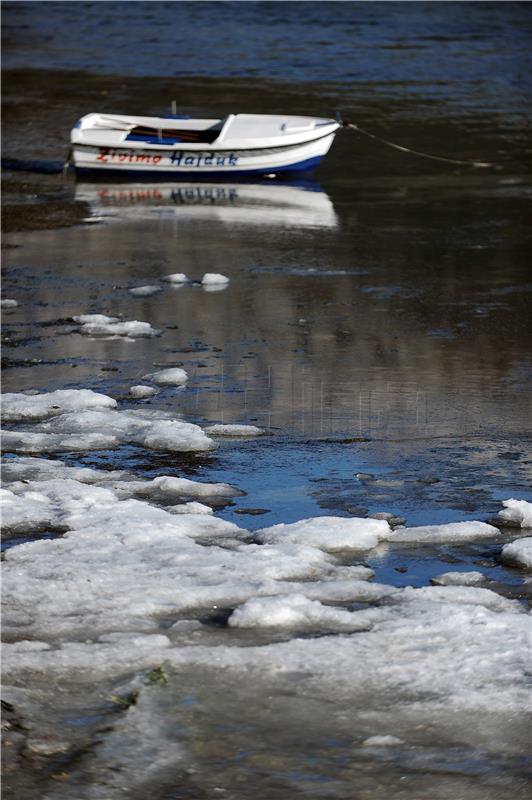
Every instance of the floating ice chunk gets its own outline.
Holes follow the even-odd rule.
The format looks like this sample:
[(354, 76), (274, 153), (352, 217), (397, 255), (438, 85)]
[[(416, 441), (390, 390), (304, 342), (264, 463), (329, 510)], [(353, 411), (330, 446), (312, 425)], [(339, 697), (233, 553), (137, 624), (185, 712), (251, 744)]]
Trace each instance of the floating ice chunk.
[(527, 537), (515, 541), (504, 546), (501, 553), (501, 560), (506, 563), (524, 568), (528, 570), (532, 569), (532, 537)]
[(505, 508), (497, 514), (501, 524), (514, 527), (521, 527), (523, 528), (532, 527), (532, 503), (523, 500), (509, 499), (501, 502)]
[(161, 385), (180, 385), (186, 383), (188, 376), (184, 369), (175, 367), (177, 368), (170, 368), (162, 370), (143, 376)]
[(203, 286), (224, 285), (229, 284), (229, 279), (227, 276), (217, 273), (205, 273), (202, 278), (201, 282)]
[(319, 601), (311, 600), (301, 594), (293, 594), (286, 596), (266, 597), (251, 599), (235, 610), (229, 618), (228, 623), (230, 627), (248, 628), (265, 627), (277, 627), (293, 629), (318, 628), (332, 628), (336, 630), (346, 630), (351, 631), (368, 629), (372, 618), (371, 613), (363, 612), (354, 613), (322, 605)]
[(0, 502), (3, 534), (17, 534), (41, 531), (52, 526), (55, 519), (54, 509), (48, 497), (35, 491), (29, 491), (22, 498), (8, 489), (0, 489)]
[(497, 536), (500, 536), (500, 531), (494, 526), (478, 521), (467, 521), (437, 525), (432, 525), (407, 528), (400, 528), (390, 532), (387, 536), (382, 537), (391, 542), (406, 543), (436, 543), (470, 541)]
[(250, 425), (226, 424), (213, 424), (203, 429), (209, 435), (241, 437), (261, 435), (265, 433), (265, 430), (256, 426)]
[(117, 404), (114, 399), (103, 394), (85, 389), (71, 389), (33, 395), (29, 395), (22, 393), (9, 393), (2, 395), (2, 416), (5, 421), (17, 421), (43, 419), (61, 414), (66, 411), (77, 411), (95, 408), (101, 409), (106, 408), (116, 408)]
[(151, 397), (157, 394), (158, 390), (152, 387), (145, 385), (138, 384), (130, 387), (130, 395), (136, 399), (143, 399)]
[(38, 425), (31, 431), (5, 431), (3, 435), (5, 449), (14, 452), (47, 452), (112, 448), (121, 443), (134, 443), (152, 449), (184, 452), (212, 450), (216, 444), (196, 425), (178, 420), (163, 418), (154, 411), (150, 417), (147, 411), (133, 411), (123, 412), (109, 409), (64, 413)]
[(134, 495), (142, 497), (154, 498), (166, 501), (185, 498), (224, 498), (241, 496), (245, 493), (230, 484), (222, 483), (200, 483), (189, 479), (170, 476), (160, 476), (150, 481), (139, 481), (129, 482), (123, 481), (116, 487), (121, 494), (128, 496)]
[(142, 297), (150, 296), (155, 294), (161, 291), (161, 287), (157, 285), (142, 285), (144, 286), (134, 287), (129, 289), (129, 293), (135, 296)]
[(328, 552), (354, 551), (371, 549), (376, 546), (381, 539), (388, 538), (391, 529), (386, 521), (380, 520), (357, 518), (331, 517), (310, 518), (289, 524), (279, 524), (257, 531), (256, 537), (259, 542), (266, 543), (297, 543), (310, 545)]
[(119, 317), (114, 317), (101, 314), (86, 314), (84, 315), (78, 315), (71, 318), (76, 322), (81, 325), (102, 324), (109, 324), (121, 322)]
[(183, 273), (175, 273), (171, 274), (168, 274), (162, 277), (161, 280), (174, 284), (181, 284), (185, 283), (189, 281), (188, 277)]
[(174, 420), (153, 422), (145, 434), (138, 437), (138, 443), (149, 449), (184, 452), (205, 451), (213, 449), (215, 444), (199, 427), (193, 424)]
[(133, 339), (154, 337), (160, 335), (161, 331), (154, 329), (149, 322), (135, 321), (99, 323), (88, 323), (82, 324), (79, 330), (80, 333), (92, 336), (111, 336), (124, 337)]
[(13, 308), (18, 307), (19, 303), (14, 299), (8, 298), (4, 298), (0, 300), (0, 307), (5, 308)]
[(473, 586), (486, 581), (486, 577), (481, 573), (477, 571), (471, 571), (469, 572), (447, 572), (431, 578), (431, 583), (435, 585), (446, 586)]
[(127, 500), (105, 505), (97, 505), (77, 513), (72, 512), (68, 519), (69, 528), (76, 533), (68, 533), (65, 538), (76, 535), (81, 531), (87, 534), (92, 532), (95, 536), (101, 531), (105, 531), (106, 536), (118, 537), (123, 545), (130, 547), (136, 547), (148, 544), (174, 544), (181, 539), (180, 547), (185, 556), (186, 549), (182, 542), (185, 538), (205, 540), (214, 540), (228, 536), (235, 537), (247, 535), (247, 531), (240, 528), (233, 523), (204, 514), (176, 515), (138, 500)]
[(377, 735), (369, 737), (361, 743), (365, 747), (391, 747), (404, 744), (404, 741), (401, 739), (392, 735)]
[(488, 589), (468, 586), (446, 585), (448, 586), (431, 586), (416, 588), (406, 587), (400, 595), (392, 595), (391, 602), (420, 602), (447, 603), (455, 605), (475, 605), (482, 606), (494, 612), (519, 612), (524, 610), (519, 601), (508, 599)]

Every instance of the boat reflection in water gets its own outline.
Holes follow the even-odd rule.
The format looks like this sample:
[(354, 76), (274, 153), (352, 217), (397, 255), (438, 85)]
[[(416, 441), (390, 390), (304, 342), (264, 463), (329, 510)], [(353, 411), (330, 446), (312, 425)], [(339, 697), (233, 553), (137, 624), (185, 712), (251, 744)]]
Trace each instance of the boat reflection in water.
[(299, 181), (295, 183), (284, 182), (242, 183), (183, 183), (76, 183), (75, 200), (89, 203), (92, 213), (109, 221), (114, 220), (161, 218), (198, 219), (229, 224), (248, 224), (256, 226), (318, 227), (331, 228), (338, 224), (337, 216), (330, 198), (315, 181)]

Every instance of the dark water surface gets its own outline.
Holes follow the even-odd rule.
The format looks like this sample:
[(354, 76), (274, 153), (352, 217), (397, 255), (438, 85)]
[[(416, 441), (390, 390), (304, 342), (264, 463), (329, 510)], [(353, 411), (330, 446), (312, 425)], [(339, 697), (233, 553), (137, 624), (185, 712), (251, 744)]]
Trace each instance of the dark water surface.
[[(115, 396), (123, 407), (139, 407), (127, 391), (155, 367), (184, 366), (190, 377), (185, 390), (165, 389), (146, 406), (180, 414), (190, 421), (257, 424), (271, 435), (253, 440), (223, 442), (212, 456), (182, 459), (133, 448), (64, 456), (68, 463), (131, 469), (140, 477), (173, 474), (234, 483), (248, 493), (219, 514), (251, 529), (312, 516), (395, 512), (411, 525), (493, 517), (506, 497), (532, 499), (530, 435), (531, 403), (530, 139), (530, 3), (16, 3), (4, 2), (4, 96), (5, 218), (3, 295), (20, 303), (3, 314), (4, 392), (86, 387)], [(398, 153), (343, 131), (313, 180), (297, 184), (84, 184), (35, 171), (62, 163), (71, 125), (81, 114), (96, 110), (148, 113), (168, 110), (175, 97), (184, 111), (195, 114), (243, 111), (333, 114), (336, 108), (388, 139), (440, 155), (494, 162), (490, 170), (459, 169)], [(276, 742), (280, 718), (234, 720), (221, 693), (213, 705), (213, 678), (198, 679), (199, 712), (182, 712), (211, 796), (218, 778), (241, 798), (255, 796), (240, 779), (262, 786), (265, 798), (293, 796), (351, 798), (355, 786), (363, 797), (427, 797), (438, 774), (438, 797), (525, 797), (519, 764), (496, 762), (436, 740), (433, 752), (398, 754), (396, 764), (349, 763), (349, 746), (335, 720), (324, 722), (325, 706), (293, 707), (308, 728), (306, 739), (289, 724), (280, 749)], [(501, 544), (479, 543), (467, 547), (397, 548), (367, 560), (381, 582), (421, 586), (442, 571), (482, 569), (502, 594), (520, 597), (524, 591), (522, 574), (497, 562)], [(71, 316), (98, 312), (151, 322), (163, 335), (136, 341), (89, 339), (76, 332)], [(192, 283), (177, 289), (159, 279), (176, 271), (198, 281), (205, 272), (221, 272), (231, 279), (226, 289), (211, 293)], [(129, 288), (158, 283), (161, 292), (134, 298)], [(157, 797), (189, 797), (184, 776), (183, 793), (160, 791)]]
[(423, 99), (432, 114), (437, 106), (442, 114), (449, 103), (462, 109), (490, 110), (523, 118), (526, 98), (530, 99), (530, 58), (531, 11), (528, 3), (444, 2), (397, 3), (331, 2), (95, 2), (74, 3), (5, 2), (4, 7), (4, 67), (76, 70), (132, 76), (192, 76), (264, 78), (299, 83), (308, 89), (315, 81), (338, 84), (344, 98), (359, 101), (361, 82), (365, 93), (403, 94)]

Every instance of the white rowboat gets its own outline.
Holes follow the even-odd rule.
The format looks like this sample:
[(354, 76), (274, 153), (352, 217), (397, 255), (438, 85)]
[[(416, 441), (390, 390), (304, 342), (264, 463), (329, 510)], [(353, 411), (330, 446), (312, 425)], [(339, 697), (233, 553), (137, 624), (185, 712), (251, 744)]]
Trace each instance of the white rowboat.
[(193, 119), (173, 116), (165, 117), (133, 116), (92, 113), (81, 118), (71, 132), (71, 160), (78, 173), (91, 172), (155, 176), (218, 177), (261, 175), (275, 176), (279, 173), (307, 172), (315, 168), (329, 150), (335, 135), (342, 123), (336, 120), (312, 117), (251, 114), (231, 114), (224, 119)]

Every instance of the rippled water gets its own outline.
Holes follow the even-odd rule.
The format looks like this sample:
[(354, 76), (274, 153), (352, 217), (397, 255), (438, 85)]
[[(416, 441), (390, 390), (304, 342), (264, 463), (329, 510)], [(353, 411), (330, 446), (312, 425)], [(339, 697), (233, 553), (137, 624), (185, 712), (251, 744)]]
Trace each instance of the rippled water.
[(122, 2), (47, 3), (5, 2), (4, 7), (4, 67), (68, 69), (134, 76), (167, 76), (256, 77), (302, 83), (308, 92), (314, 82), (338, 83), (342, 99), (358, 103), (360, 87), (365, 97), (371, 93), (421, 97), (432, 115), (437, 107), (445, 114), (445, 103), (461, 109), (493, 110), (522, 117), (529, 97), (531, 11), (529, 3), (480, 3), (236, 2)]

